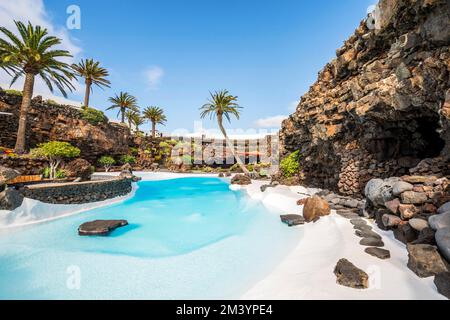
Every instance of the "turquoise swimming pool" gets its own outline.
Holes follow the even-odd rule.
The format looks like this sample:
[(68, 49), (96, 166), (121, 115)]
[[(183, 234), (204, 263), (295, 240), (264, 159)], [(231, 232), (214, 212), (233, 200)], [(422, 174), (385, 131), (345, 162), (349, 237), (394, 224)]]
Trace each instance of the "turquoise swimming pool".
[[(301, 233), (297, 230), (290, 229), (281, 224), (278, 213), (272, 212), (240, 191), (231, 191), (227, 182), (217, 178), (182, 178), (170, 180), (140, 182), (135, 195), (126, 201), (65, 218), (23, 228), (7, 233), (0, 233), (0, 299), (220, 299), (237, 298), (272, 270), (281, 259), (298, 243)], [(115, 231), (108, 237), (80, 237), (77, 233), (78, 226), (84, 222), (98, 219), (127, 219), (130, 225)]]

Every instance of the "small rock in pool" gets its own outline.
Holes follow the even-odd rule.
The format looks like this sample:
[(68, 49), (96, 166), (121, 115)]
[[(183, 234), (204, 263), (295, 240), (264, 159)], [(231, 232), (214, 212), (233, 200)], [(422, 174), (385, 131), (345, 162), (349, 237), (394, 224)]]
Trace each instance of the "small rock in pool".
[(338, 262), (334, 270), (334, 272), (337, 278), (337, 283), (343, 286), (349, 287), (357, 289), (364, 289), (368, 288), (368, 281), (369, 277), (367, 273), (353, 265), (351, 262), (346, 259), (342, 259), (338, 261)]
[(359, 244), (363, 246), (378, 247), (382, 247), (384, 246), (384, 242), (381, 239), (377, 238), (370, 237), (368, 238), (363, 238), (360, 242)]
[(121, 227), (128, 225), (128, 222), (125, 220), (97, 220), (93, 221), (84, 223), (78, 228), (78, 232), (80, 236), (92, 236), (107, 235), (114, 230)]
[(287, 224), (288, 226), (293, 227), (291, 226), (301, 225), (305, 224), (305, 219), (300, 215), (288, 214), (290, 215), (281, 215), (280, 217), (282, 222)]
[(375, 247), (365, 248), (365, 252), (371, 255), (383, 260), (385, 259), (389, 259), (390, 257), (390, 252), (391, 251), (380, 248)]

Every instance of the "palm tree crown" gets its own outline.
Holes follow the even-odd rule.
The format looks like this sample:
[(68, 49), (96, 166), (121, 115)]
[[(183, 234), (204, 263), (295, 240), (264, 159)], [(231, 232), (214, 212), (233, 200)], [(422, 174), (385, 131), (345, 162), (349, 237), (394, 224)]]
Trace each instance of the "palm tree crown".
[(201, 113), (200, 114), (201, 118), (204, 118), (208, 116), (212, 119), (216, 118), (218, 123), (219, 128), (224, 136), (229, 149), (235, 158), (237, 163), (241, 168), (244, 173), (248, 174), (249, 172), (240, 158), (235, 153), (234, 146), (229, 139), (225, 129), (223, 126), (223, 116), (231, 123), (231, 116), (235, 116), (238, 120), (240, 118), (240, 114), (239, 109), (243, 109), (237, 104), (238, 97), (230, 94), (228, 90), (223, 90), (212, 93), (210, 91), (210, 98), (207, 103), (200, 108)]
[(26, 138), (27, 116), (34, 90), (35, 77), (40, 76), (52, 93), (55, 85), (63, 95), (67, 98), (67, 89), (71, 91), (75, 88), (72, 82), (75, 76), (69, 64), (62, 61), (73, 56), (67, 51), (54, 48), (61, 44), (61, 40), (56, 37), (48, 35), (48, 30), (39, 26), (26, 25), (21, 22), (14, 21), (20, 35), (16, 36), (12, 31), (0, 26), (0, 31), (6, 38), (0, 38), (0, 68), (4, 69), (8, 74), (12, 76), (11, 87), (20, 77), (25, 76), (23, 88), (23, 96), (21, 105), (18, 129), (15, 149), (17, 153), (24, 153), (26, 145)]
[(118, 109), (118, 116), (121, 115), (121, 122), (125, 124), (125, 113), (130, 110), (133, 111), (138, 112), (139, 108), (137, 104), (137, 99), (133, 96), (128, 93), (124, 92), (120, 92), (120, 94), (113, 97), (109, 98), (109, 103), (110, 101), (113, 105), (108, 108), (107, 109), (107, 110)]
[(158, 124), (165, 125), (167, 118), (165, 114), (163, 109), (155, 106), (151, 106), (144, 109), (143, 114), (144, 118), (145, 118), (151, 121), (152, 125), (152, 136), (155, 137), (156, 135), (156, 125)]
[(131, 128), (133, 126), (135, 127), (136, 131), (139, 131), (139, 127), (144, 124), (144, 120), (140, 113), (140, 112), (133, 110), (127, 110), (125, 114), (125, 118), (127, 119), (129, 127)]
[(76, 76), (80, 77), (85, 79), (86, 89), (84, 106), (87, 107), (89, 106), (89, 97), (92, 90), (92, 85), (94, 84), (100, 88), (107, 87), (109, 88), (111, 83), (107, 78), (109, 76), (109, 72), (104, 68), (100, 66), (100, 62), (96, 61), (92, 59), (86, 59), (76, 64), (72, 64), (72, 68), (75, 72)]
[(1, 67), (7, 71), (12, 77), (11, 86), (22, 76), (27, 74), (38, 75), (43, 79), (53, 93), (55, 85), (66, 98), (67, 96), (66, 88), (71, 91), (75, 88), (71, 81), (75, 78), (70, 65), (59, 60), (59, 58), (69, 58), (73, 56), (66, 50), (53, 50), (51, 48), (61, 44), (61, 40), (57, 37), (49, 36), (47, 29), (37, 26), (33, 26), (29, 22), (27, 26), (21, 22), (15, 20), (15, 24), (20, 34), (20, 38), (4, 27), (0, 27), (0, 32), (4, 34), (8, 40), (0, 38), (0, 55)]

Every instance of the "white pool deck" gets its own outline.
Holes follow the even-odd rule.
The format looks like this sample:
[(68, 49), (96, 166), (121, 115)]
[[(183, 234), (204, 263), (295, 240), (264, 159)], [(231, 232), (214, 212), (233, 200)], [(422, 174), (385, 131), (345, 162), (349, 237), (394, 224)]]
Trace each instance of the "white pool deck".
[[(383, 236), (385, 246), (391, 253), (391, 259), (382, 260), (364, 253), (364, 247), (358, 244), (360, 239), (354, 233), (353, 227), (349, 221), (333, 212), (330, 216), (322, 218), (316, 223), (295, 227), (303, 232), (303, 238), (287, 257), (285, 257), (271, 273), (252, 287), (241, 298), (250, 300), (283, 299), (340, 299), (351, 300), (374, 299), (402, 300), (409, 299), (447, 299), (438, 293), (432, 278), (421, 279), (406, 267), (408, 259), (405, 245), (394, 239), (392, 232), (384, 232), (373, 225), (374, 230)], [(0, 211), (0, 232), (10, 232), (19, 227), (60, 218), (125, 200), (134, 194), (136, 187), (129, 196), (85, 205), (50, 205), (26, 198), (22, 206), (14, 211)], [(300, 187), (279, 186), (275, 188), (268, 188), (263, 194), (259, 187), (266, 182), (254, 181), (252, 185), (245, 187), (231, 186), (245, 190), (251, 198), (259, 200), (266, 206), (282, 214), (301, 214), (303, 208), (296, 204), (298, 199), (305, 198), (307, 194), (312, 194), (317, 190)], [(340, 258), (346, 258), (369, 274), (370, 289), (362, 290), (348, 288), (338, 285), (333, 271), (336, 264)], [(145, 180), (162, 180), (186, 177), (214, 177), (218, 175), (135, 172)]]

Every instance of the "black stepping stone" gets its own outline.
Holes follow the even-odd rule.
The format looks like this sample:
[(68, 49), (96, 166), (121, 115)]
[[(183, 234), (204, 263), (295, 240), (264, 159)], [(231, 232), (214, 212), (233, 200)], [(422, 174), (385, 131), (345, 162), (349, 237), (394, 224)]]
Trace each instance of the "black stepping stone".
[(289, 214), (287, 215), (281, 215), (280, 217), (282, 222), (286, 224), (291, 227), (293, 226), (306, 224), (305, 223), (305, 219), (300, 215)]
[(385, 249), (375, 247), (365, 248), (365, 252), (371, 255), (383, 260), (391, 258), (390, 257), (390, 251)]
[(377, 238), (364, 238), (358, 243), (363, 246), (376, 247), (382, 247), (384, 246), (384, 242), (381, 240)]

